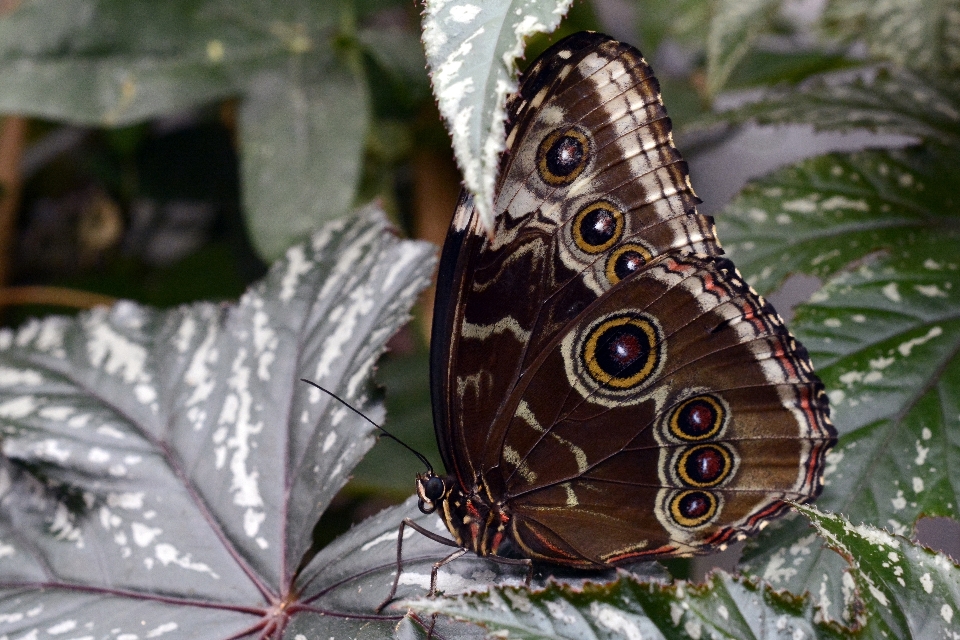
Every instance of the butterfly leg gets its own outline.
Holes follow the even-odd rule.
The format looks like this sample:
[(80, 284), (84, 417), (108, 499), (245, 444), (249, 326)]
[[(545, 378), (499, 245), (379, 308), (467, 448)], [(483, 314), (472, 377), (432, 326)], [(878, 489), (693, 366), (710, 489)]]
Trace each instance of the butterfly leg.
[(434, 564), (431, 572), (430, 597), (436, 596), (436, 585), (439, 569), (443, 566), (464, 555), (468, 550), (465, 548), (458, 548), (458, 549)]
[[(400, 575), (402, 568), (402, 544), (404, 531), (405, 527), (409, 526), (424, 536), (434, 541), (445, 545), (459, 548), (459, 545), (453, 541), (425, 529), (409, 518), (405, 518), (401, 523), (398, 530), (396, 575), (391, 589), (386, 598), (376, 607), (375, 612), (380, 613), (390, 601), (394, 599), (398, 586)], [(430, 595), (433, 595), (437, 571), (439, 567), (435, 565), (431, 575), (431, 591)], [(437, 564), (439, 565), (444, 564), (452, 558), (449, 557)]]

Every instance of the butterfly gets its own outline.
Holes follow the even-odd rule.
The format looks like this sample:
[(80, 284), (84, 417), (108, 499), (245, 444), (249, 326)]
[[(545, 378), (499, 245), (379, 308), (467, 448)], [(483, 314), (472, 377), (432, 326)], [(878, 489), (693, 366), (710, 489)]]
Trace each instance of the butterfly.
[[(557, 42), (531, 65), (507, 105), (507, 135), (495, 196), (496, 223), (491, 235), (482, 228), (470, 194), (462, 193), (441, 256), (432, 333), (431, 382), (435, 431), (447, 474), (423, 473), (417, 479), (420, 510), (440, 514), (458, 550), (450, 558), (466, 552), (585, 569), (602, 569), (634, 561), (711, 552), (755, 532), (790, 508), (784, 501), (811, 502), (821, 492), (826, 454), (837, 440), (824, 390), (803, 347), (788, 331), (776, 311), (746, 283), (719, 245), (712, 218), (698, 214), (686, 164), (672, 142), (671, 128), (653, 72), (637, 49), (600, 34), (584, 31)], [(436, 540), (444, 540), (409, 521), (405, 522)]]

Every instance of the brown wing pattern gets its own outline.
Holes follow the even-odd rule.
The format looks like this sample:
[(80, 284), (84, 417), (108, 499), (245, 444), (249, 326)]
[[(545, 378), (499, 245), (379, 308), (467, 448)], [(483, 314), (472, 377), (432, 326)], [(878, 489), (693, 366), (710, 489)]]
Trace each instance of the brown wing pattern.
[[(755, 532), (761, 521), (784, 510), (783, 499), (806, 502), (818, 496), (824, 457), (835, 438), (822, 385), (811, 370), (806, 352), (788, 333), (774, 310), (739, 277), (730, 261), (700, 254), (661, 257), (619, 284), (578, 317), (540, 356), (518, 387), (512, 417), (493, 427), (503, 436), (498, 461), (487, 468), (488, 485), (501, 488), (503, 504), (513, 517), (514, 538), (531, 557), (565, 558), (568, 564), (594, 565), (626, 561), (640, 556), (688, 553), (727, 542), (734, 534)], [(564, 524), (588, 515), (599, 529)]]
[[(533, 64), (508, 106), (508, 148), (503, 157), (496, 204), (497, 222), (492, 242), (479, 227), (469, 196), (462, 196), (442, 256), (433, 338), (432, 374), (437, 429), (445, 464), (466, 484), (477, 476), (475, 455), (487, 446), (487, 430), (530, 359), (588, 304), (610, 287), (608, 273), (625, 275), (659, 254), (680, 250), (720, 254), (711, 219), (696, 213), (697, 198), (689, 184), (686, 164), (672, 144), (670, 123), (660, 99), (659, 85), (638, 51), (599, 34), (581, 33), (562, 41)], [(568, 171), (554, 160), (563, 160), (571, 141), (580, 142), (582, 163), (557, 181), (549, 170)], [(617, 256), (604, 250), (604, 244), (619, 248)]]
[(508, 136), (497, 189), (495, 231), (489, 238), (479, 226), (470, 197), (462, 196), (441, 259), (431, 361), (435, 424), (445, 464), (468, 496), (477, 486), (510, 517), (510, 535), (528, 556), (576, 566), (606, 565), (642, 556), (687, 553), (723, 543), (784, 509), (782, 499), (809, 500), (819, 493), (824, 455), (835, 440), (824, 395), (803, 348), (788, 333), (773, 309), (746, 285), (722, 254), (711, 218), (698, 214), (685, 163), (675, 148), (655, 77), (637, 50), (598, 34), (580, 33), (559, 42), (530, 67), (509, 106)]

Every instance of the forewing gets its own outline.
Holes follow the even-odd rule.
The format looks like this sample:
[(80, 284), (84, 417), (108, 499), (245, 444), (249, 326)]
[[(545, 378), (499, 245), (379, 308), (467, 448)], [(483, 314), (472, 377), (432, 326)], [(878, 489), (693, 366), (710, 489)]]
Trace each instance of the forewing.
[(670, 121), (660, 100), (659, 85), (638, 51), (599, 34), (580, 33), (559, 42), (541, 56), (526, 73), (517, 94), (509, 102), (507, 150), (503, 156), (496, 203), (497, 221), (492, 240), (481, 231), (469, 197), (463, 195), (448, 236), (441, 262), (433, 335), (432, 374), (435, 424), (445, 464), (467, 487), (499, 444), (490, 431), (514, 392), (523, 371), (568, 323), (620, 279), (661, 254), (680, 251), (720, 254), (711, 219), (696, 213), (697, 199), (689, 183), (686, 164), (672, 144)]

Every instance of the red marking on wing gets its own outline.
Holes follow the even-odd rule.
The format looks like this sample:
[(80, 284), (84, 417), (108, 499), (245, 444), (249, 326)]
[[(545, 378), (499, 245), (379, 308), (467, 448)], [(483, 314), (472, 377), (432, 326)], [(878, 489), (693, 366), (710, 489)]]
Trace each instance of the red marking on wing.
[(630, 552), (610, 557), (605, 561), (609, 564), (614, 564), (628, 560), (644, 558), (644, 557), (663, 556), (677, 552), (677, 547), (668, 545), (664, 545), (654, 549)]

